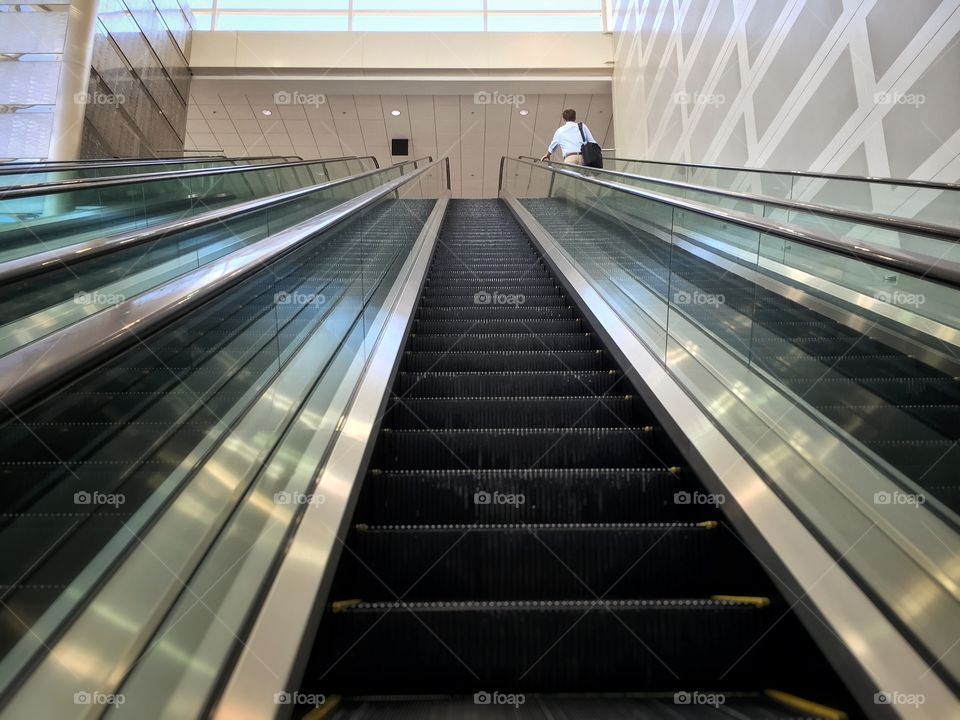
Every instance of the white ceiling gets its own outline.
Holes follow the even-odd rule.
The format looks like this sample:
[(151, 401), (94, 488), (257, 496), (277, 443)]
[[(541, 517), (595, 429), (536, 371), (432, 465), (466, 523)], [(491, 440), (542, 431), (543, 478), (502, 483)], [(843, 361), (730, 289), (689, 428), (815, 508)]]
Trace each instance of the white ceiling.
[[(256, 155), (299, 155), (306, 159), (352, 155), (375, 155), (382, 167), (403, 158), (390, 157), (390, 138), (409, 138), (411, 157), (450, 156), (452, 189), (455, 197), (497, 197), (500, 156), (542, 155), (555, 129), (561, 124), (560, 113), (566, 106), (575, 108), (604, 148), (613, 145), (611, 93), (577, 94), (525, 94), (521, 105), (477, 103), (473, 94), (408, 94), (404, 95), (328, 94), (320, 104), (275, 106), (273, 93), (251, 83), (223, 78), (195, 79), (188, 110), (187, 149), (221, 150), (229, 156)], [(299, 85), (300, 92), (310, 93), (309, 83)], [(392, 110), (401, 110), (398, 117), (390, 115)], [(526, 116), (520, 114), (521, 108), (530, 111)], [(272, 113), (269, 117), (262, 114), (263, 109)]]

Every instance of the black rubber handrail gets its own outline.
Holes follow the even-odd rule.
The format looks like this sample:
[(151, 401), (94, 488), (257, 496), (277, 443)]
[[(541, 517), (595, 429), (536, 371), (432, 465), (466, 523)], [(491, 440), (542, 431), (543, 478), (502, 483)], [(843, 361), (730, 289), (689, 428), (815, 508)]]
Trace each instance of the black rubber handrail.
[[(798, 226), (783, 224), (734, 211), (729, 211), (700, 203), (583, 175), (574, 171), (546, 166), (542, 163), (518, 159), (513, 162), (547, 169), (556, 175), (564, 175), (585, 182), (721, 220), (743, 227), (795, 241), (813, 247), (824, 249), (929, 280), (935, 280), (955, 288), (960, 288), (960, 264), (917, 254), (903, 252), (895, 248), (869, 245), (861, 242), (848, 240), (840, 236), (829, 236), (813, 232)], [(501, 189), (505, 163), (501, 161)]]
[(155, 182), (180, 178), (188, 179), (205, 176), (269, 170), (362, 159), (372, 159), (376, 167), (379, 167), (375, 157), (369, 156), (349, 156), (343, 157), (273, 163), (262, 165), (216, 167), (195, 170), (160, 172), (114, 176), (103, 178), (93, 178), (27, 185), (12, 186), (0, 189), (0, 200), (7, 200), (68, 192), (79, 190), (94, 190), (125, 185)]
[(139, 160), (135, 159), (125, 159), (62, 161), (44, 163), (26, 162), (19, 166), (15, 164), (0, 164), (0, 175), (35, 174), (50, 172), (64, 172), (105, 168), (136, 167), (154, 167), (168, 165), (183, 165), (204, 163), (273, 160), (277, 162), (285, 162), (290, 161), (289, 156), (258, 156), (233, 158), (221, 156), (198, 157), (167, 159)]
[(779, 170), (764, 168), (688, 163), (611, 157), (607, 159), (612, 161), (655, 164), (662, 165), (743, 172), (785, 175), (797, 177), (808, 177), (854, 181), (919, 187), (955, 191), (960, 191), (960, 184), (918, 180), (824, 173), (811, 171)]
[(146, 229), (140, 229), (53, 249), (0, 263), (0, 284), (12, 282), (45, 272), (65, 267), (91, 258), (125, 249), (171, 235), (232, 219), (323, 190), (358, 180), (393, 168), (425, 161), (432, 162), (432, 158), (428, 157), (404, 161), (385, 168), (378, 168), (342, 178), (262, 197), (207, 211), (185, 219), (179, 219), (156, 225)]
[[(859, 224), (865, 224), (895, 231), (924, 235), (953, 242), (960, 242), (960, 228), (914, 220), (909, 218), (867, 213), (800, 201), (730, 190), (683, 181), (672, 180), (614, 170), (582, 167), (547, 161), (550, 165), (562, 165), (565, 169), (600, 173), (614, 177), (622, 177), (722, 196), (753, 203), (762, 204), (815, 214), (827, 215), (833, 218)], [(519, 159), (539, 161), (539, 158), (520, 155)]]

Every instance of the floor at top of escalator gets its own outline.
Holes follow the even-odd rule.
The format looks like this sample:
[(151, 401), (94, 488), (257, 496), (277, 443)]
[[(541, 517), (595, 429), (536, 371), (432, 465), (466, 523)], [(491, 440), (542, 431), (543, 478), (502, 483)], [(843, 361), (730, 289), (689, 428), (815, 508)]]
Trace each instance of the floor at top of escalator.
[(329, 698), (318, 709), (305, 712), (306, 720), (322, 719), (327, 720), (463, 720), (497, 718), (516, 720), (702, 720), (741, 718), (756, 720), (810, 720), (827, 716), (831, 708), (819, 708), (820, 712), (793, 707), (765, 695), (738, 693), (705, 693), (683, 692), (659, 695), (594, 696), (530, 695), (481, 692), (472, 697), (456, 696)]

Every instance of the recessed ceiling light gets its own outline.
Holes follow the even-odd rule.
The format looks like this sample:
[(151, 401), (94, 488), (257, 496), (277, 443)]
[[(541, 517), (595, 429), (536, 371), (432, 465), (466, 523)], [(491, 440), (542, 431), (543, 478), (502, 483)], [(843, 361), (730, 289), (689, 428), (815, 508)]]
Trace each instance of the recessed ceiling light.
[(394, 116), (400, 116), (402, 111), (395, 109), (391, 111), (391, 115)]
[(265, 109), (260, 112), (265, 116), (270, 116), (273, 114), (271, 110), (270, 110)]
[(529, 115), (529, 110), (525, 109), (522, 109), (519, 111), (520, 115), (525, 116)]

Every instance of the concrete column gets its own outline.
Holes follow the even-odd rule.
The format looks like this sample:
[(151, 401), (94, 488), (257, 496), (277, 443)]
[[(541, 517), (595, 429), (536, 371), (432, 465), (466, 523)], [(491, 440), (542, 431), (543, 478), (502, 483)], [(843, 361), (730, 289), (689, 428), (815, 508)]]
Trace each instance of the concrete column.
[(62, 161), (78, 159), (83, 135), (83, 122), (87, 101), (87, 90), (93, 50), (98, 0), (72, 0), (70, 10), (56, 105), (48, 155), (48, 159)]

